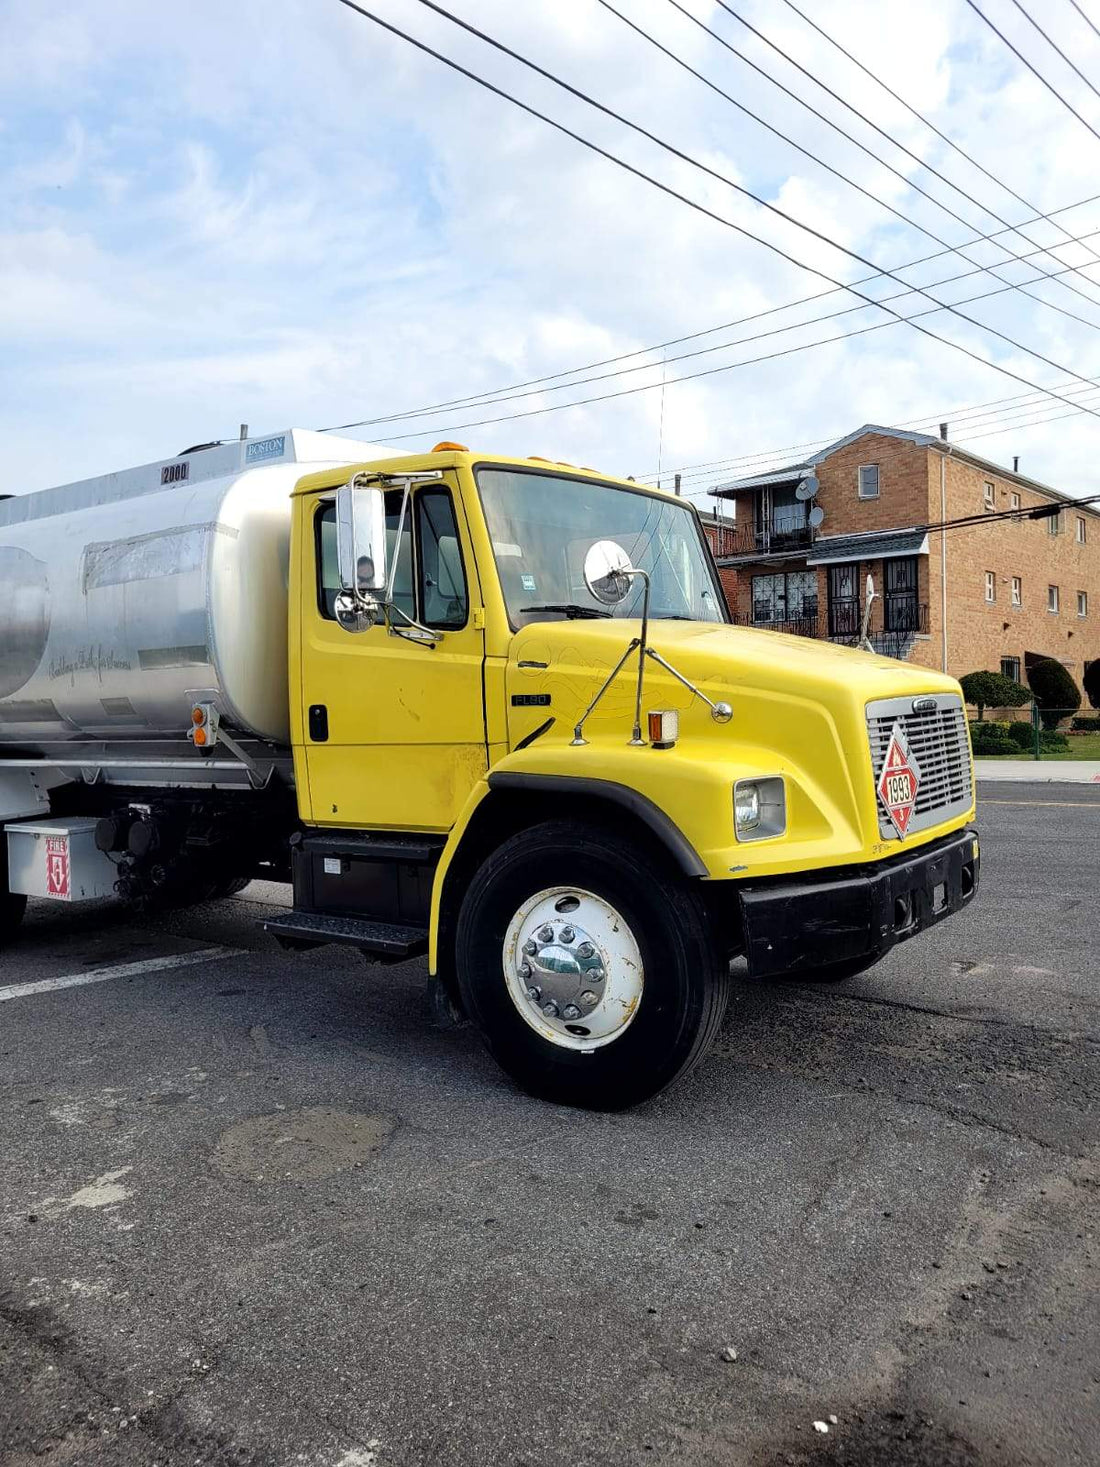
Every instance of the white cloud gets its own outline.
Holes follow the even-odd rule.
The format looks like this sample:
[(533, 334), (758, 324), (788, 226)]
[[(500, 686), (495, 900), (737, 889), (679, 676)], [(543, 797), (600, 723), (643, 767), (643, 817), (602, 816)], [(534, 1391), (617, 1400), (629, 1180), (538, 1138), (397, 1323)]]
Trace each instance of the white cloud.
[[(31, 0), (0, 0), (0, 83), (9, 99), (0, 144), (0, 413), (3, 489), (29, 488), (174, 452), (182, 443), (294, 423), (332, 424), (482, 392), (741, 318), (825, 288), (821, 281), (672, 200), (362, 21), (332, 0), (197, 0), (176, 10), (132, 0), (58, 0), (47, 15)], [(1026, 390), (907, 328), (895, 328), (665, 389), (656, 391), (462, 432), (487, 448), (542, 454), (633, 472), (670, 468), (842, 434), (864, 420), (896, 422)], [(589, 0), (463, 0), (462, 15), (675, 144), (869, 258), (894, 266), (938, 248), (728, 106)], [(910, 9), (861, 0), (807, 4), (807, 12), (1026, 199), (1051, 209), (1095, 192), (1095, 143), (957, 0), (928, 0), (915, 27)], [(862, 276), (862, 268), (413, 5), (376, 0), (385, 16), (673, 187), (840, 279)], [(964, 242), (964, 228), (779, 93), (661, 0), (615, 0), (633, 19), (805, 147), (946, 240)], [(746, 15), (808, 69), (1005, 218), (1023, 219), (1024, 206), (967, 165), (783, 7), (743, 0)], [(1094, 425), (1086, 417), (973, 442), (1067, 488), (1091, 488)], [(1095, 334), (1024, 299), (1000, 296), (974, 313), (1085, 375), (1100, 375)], [(917, 166), (734, 23), (712, 0), (690, 0), (692, 12), (911, 177)], [(1058, 374), (945, 315), (927, 323), (1041, 383)], [(392, 427), (428, 441), (506, 407), (437, 414)], [(812, 331), (668, 366), (669, 378), (780, 349)], [(985, 233), (992, 219), (925, 174), (921, 184)], [(661, 379), (659, 351), (647, 372), (578, 389), (578, 398)], [(1064, 43), (1100, 62), (1091, 33), (1059, 22)], [(1091, 205), (1065, 217), (1074, 232), (1100, 227), (1100, 209)], [(967, 268), (951, 256), (909, 277), (931, 281)], [(1042, 290), (1100, 323), (1100, 313), (1053, 284)], [(868, 312), (813, 329), (827, 336), (871, 321)], [(802, 319), (795, 313), (740, 327), (733, 338)], [(994, 286), (979, 275), (954, 287), (960, 297)], [(804, 310), (813, 316), (852, 302), (834, 295)], [(523, 412), (570, 394), (550, 393), (513, 404)]]

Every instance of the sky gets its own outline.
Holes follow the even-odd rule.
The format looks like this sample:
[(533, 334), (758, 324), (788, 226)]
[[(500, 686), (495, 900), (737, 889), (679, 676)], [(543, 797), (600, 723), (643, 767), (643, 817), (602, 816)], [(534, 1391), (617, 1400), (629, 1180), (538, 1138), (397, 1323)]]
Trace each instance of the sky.
[[(481, 451), (541, 456), (667, 482), (674, 471), (702, 508), (713, 484), (789, 460), (866, 422), (912, 426), (949, 422), (951, 440), (1073, 494), (1097, 493), (1098, 416), (1070, 409), (1076, 397), (1099, 410), (1100, 245), (1100, 184), (1100, 92), (1093, 93), (1009, 0), (975, 1), (1080, 114), (1075, 118), (962, 0), (804, 0), (797, 7), (869, 69), (860, 72), (784, 0), (725, 0), (759, 35), (710, 0), (594, 0), (451, 0), (456, 14), (681, 151), (678, 158), (412, 0), (365, 0), (366, 7), (710, 213), (693, 209), (331, 0), (0, 1), (0, 493), (17, 493), (170, 456), (193, 443), (294, 426), (331, 427), (369, 420), (347, 434), (412, 450), (455, 438)], [(1100, 88), (1100, 38), (1066, 0), (1025, 1), (1053, 41)], [(966, 273), (933, 294), (960, 307), (976, 324), (941, 310), (919, 321), (938, 341), (830, 283), (858, 281), (873, 300)], [(407, 414), (568, 372), (513, 399)], [(883, 81), (989, 172), (983, 174), (876, 84)], [(894, 303), (902, 315), (934, 310), (933, 299), (910, 291)], [(725, 97), (627, 26), (628, 19), (707, 78)], [(965, 250), (943, 254), (1009, 224), (1025, 228)], [(730, 186), (738, 184), (799, 221), (788, 222)], [(843, 138), (799, 103), (808, 101), (857, 141)], [(736, 107), (731, 97), (787, 136), (785, 142)], [(806, 345), (875, 324), (879, 329), (831, 343)], [(1080, 1), (1100, 30), (1100, 0)], [(1096, 232), (1093, 243), (1036, 252)], [(620, 394), (558, 411), (560, 403)]]

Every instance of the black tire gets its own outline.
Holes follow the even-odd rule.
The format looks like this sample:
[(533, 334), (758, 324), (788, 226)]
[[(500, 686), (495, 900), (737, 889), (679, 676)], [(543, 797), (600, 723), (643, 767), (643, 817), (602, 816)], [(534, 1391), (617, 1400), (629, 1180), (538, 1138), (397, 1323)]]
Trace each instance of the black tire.
[[(701, 894), (642, 843), (575, 820), (543, 822), (509, 839), (491, 855), (470, 881), (459, 915), (456, 936), (456, 968), (464, 1005), (497, 1062), (527, 1092), (555, 1103), (607, 1111), (626, 1109), (660, 1092), (697, 1063), (718, 1031), (729, 993), (729, 967), (713, 938)], [(575, 886), (608, 902), (630, 927), (642, 956), (643, 991), (631, 1023), (611, 1042), (587, 1052), (564, 1048), (542, 1037), (521, 1015), (507, 988), (502, 968), (505, 933), (515, 913), (533, 894), (557, 886)]]
[(252, 876), (234, 876), (220, 879), (216, 882), (210, 899), (215, 900), (225, 899), (236, 895), (245, 889), (252, 881)]
[(837, 983), (861, 974), (876, 965), (881, 959), (877, 956), (866, 956), (841, 962), (803, 969), (787, 971), (767, 976), (765, 980), (780, 983)]

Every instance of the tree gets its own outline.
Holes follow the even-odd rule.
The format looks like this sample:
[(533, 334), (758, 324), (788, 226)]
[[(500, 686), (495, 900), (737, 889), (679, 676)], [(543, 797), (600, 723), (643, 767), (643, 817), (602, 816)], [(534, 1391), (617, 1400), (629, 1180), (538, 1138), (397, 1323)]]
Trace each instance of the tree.
[(1047, 659), (1033, 665), (1028, 671), (1028, 681), (1040, 710), (1040, 716), (1045, 729), (1055, 729), (1063, 717), (1078, 710), (1081, 703), (1081, 693), (1072, 677), (1061, 663), (1054, 659)]
[(1084, 690), (1092, 707), (1100, 710), (1100, 658), (1088, 664), (1085, 671), (1083, 679)]
[(985, 707), (1018, 707), (1030, 702), (1029, 693), (1021, 684), (1001, 674), (985, 671), (976, 671), (963, 676), (960, 680), (966, 703), (977, 706), (979, 722), (983, 720)]

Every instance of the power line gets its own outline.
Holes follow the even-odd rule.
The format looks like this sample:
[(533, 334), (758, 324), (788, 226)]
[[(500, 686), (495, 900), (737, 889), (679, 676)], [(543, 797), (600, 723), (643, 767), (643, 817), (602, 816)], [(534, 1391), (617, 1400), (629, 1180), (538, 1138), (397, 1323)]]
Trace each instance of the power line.
[[(952, 245), (933, 232), (801, 145), (753, 111), (619, 10), (608, 0), (598, 0), (599, 4), (643, 39), (726, 101), (814, 163), (914, 229), (943, 246), (952, 250), (969, 263), (976, 264), (964, 251), (972, 242), (967, 240), (963, 245)], [(675, 9), (763, 76), (782, 91), (898, 178), (908, 188), (912, 188), (964, 226), (971, 234), (975, 232), (973, 226), (959, 214), (941, 203), (910, 179), (794, 93), (728, 43), (715, 31), (688, 11), (676, 0), (668, 0)], [(1012, 288), (1036, 302), (1094, 329), (1099, 329), (1096, 324), (1033, 293), (1025, 286), (1050, 277), (1050, 273), (1037, 263), (1031, 266), (1037, 272), (1036, 279), (1022, 284), (1012, 283)], [(998, 245), (1010, 258), (996, 266), (978, 265), (979, 269), (1002, 281), (1007, 278), (997, 272), (1005, 265), (1019, 261), (1021, 257), (1012, 254), (1006, 245)], [(1094, 306), (1098, 304), (1096, 300), (1071, 286), (1066, 286)], [(1059, 274), (1072, 273), (1075, 267), (1068, 267)], [(993, 214), (1001, 223), (1006, 222)]]
[[(970, 421), (972, 426), (986, 426), (971, 421), (985, 416), (995, 421), (1023, 412), (1030, 412), (1049, 407), (1044, 394), (1022, 394), (1017, 396), (994, 400), (961, 408), (946, 409), (922, 414), (892, 425), (893, 429), (910, 430), (927, 425), (933, 428), (938, 422), (949, 421), (952, 426)], [(755, 463), (768, 463), (802, 450), (818, 449), (836, 441), (843, 434), (835, 433), (830, 436), (773, 449), (689, 465), (681, 465), (665, 472), (678, 473), (688, 479), (711, 477), (718, 471), (731, 472), (735, 467)], [(1100, 390), (1099, 380), (1092, 388), (1072, 387), (1065, 390), (1083, 394)], [(652, 477), (651, 471), (636, 476), (643, 479)], [(979, 435), (963, 432), (968, 439)]]
[[(1068, 234), (1060, 225), (1054, 225), (1054, 215), (1043, 213), (1008, 183), (988, 169), (932, 121), (914, 107), (820, 25), (791, 0), (783, 0), (784, 4), (887, 94), (968, 163), (1038, 217), (1034, 220), (1028, 219), (1021, 222), (1024, 226), (1040, 220), (1050, 223), (1062, 232)], [(1031, 243), (1036, 243), (1020, 227), (1015, 231)], [(1100, 255), (1089, 249), (1095, 261), (1100, 262)], [(1092, 283), (1091, 278), (1082, 273), (1082, 278)], [(1051, 247), (1051, 252), (1063, 246), (1059, 244)], [(1073, 5), (1077, 0), (1068, 0)]]
[(937, 533), (959, 528), (970, 528), (989, 523), (1010, 520), (1053, 518), (1065, 508), (1081, 505), (1090, 506), (1100, 500), (1100, 494), (1074, 501), (1072, 506), (1068, 506), (1062, 501), (1024, 509), (986, 512), (942, 521), (934, 521), (911, 528), (928, 533)]
[(1018, 49), (980, 8), (974, 0), (966, 0), (967, 4), (1000, 39), (1022, 63), (1063, 105), (1071, 113), (1100, 141), (1100, 134), (1062, 94)]
[[(836, 279), (818, 267), (805, 264), (783, 248), (699, 203), (544, 113), (360, 5), (356, 0), (337, 0), (341, 4), (443, 64), (631, 174), (710, 219), (759, 244), (781, 258), (876, 306), (878, 302)], [(418, 0), (430, 8), (617, 121), (644, 136), (669, 153), (719, 181), (823, 243), (903, 285), (896, 273), (876, 266), (873, 262), (666, 142), (537, 65), (428, 0)], [(940, 336), (926, 327), (910, 322), (915, 330), (1036, 391), (1048, 391), (1009, 368), (988, 359), (959, 342)], [(1046, 363), (1062, 373), (1087, 380), (996, 330), (937, 300), (921, 287), (912, 287), (938, 307)], [(898, 321), (908, 320), (888, 306), (879, 306)], [(355, 422), (342, 427), (359, 426)]]
[[(928, 172), (1001, 224), (1007, 225), (1008, 221), (919, 156), (806, 68), (724, 0), (717, 0), (720, 8), (845, 109)], [(898, 177), (906, 186), (912, 188), (969, 230), (976, 233), (974, 226), (835, 123), (726, 40), (712, 27), (694, 15), (678, 0), (668, 0), (676, 10), (786, 95)], [(1095, 305), (1095, 298), (1062, 280), (1063, 287)], [(1006, 245), (1000, 245), (1010, 260), (1016, 257)], [(1082, 273), (1080, 277), (1092, 286), (1096, 283)], [(1030, 245), (1037, 243), (1026, 235), (1021, 235)]]
[[(665, 388), (668, 385), (674, 385), (732, 371), (738, 368), (784, 358), (815, 347), (832, 344), (891, 327), (901, 323), (912, 324), (920, 317), (936, 314), (940, 311), (953, 309), (940, 303), (906, 317), (894, 314), (897, 319), (877, 323), (832, 336), (743, 360), (651, 383), (643, 384), (564, 403), (554, 404), (503, 415), (460, 423), (445, 421), (434, 428), (425, 427), (403, 434), (386, 434), (390, 441), (395, 442), (451, 431), (456, 432), (468, 428), (492, 425), (564, 410)], [(715, 350), (728, 349), (737, 345), (742, 345), (803, 326), (827, 320), (856, 311), (864, 310), (867, 306), (857, 306), (809, 321), (760, 333), (720, 347), (701, 349), (670, 360), (681, 360)], [(1048, 388), (1029, 383), (1034, 393), (1057, 398), (1062, 402), (1071, 403), (1070, 399)], [(576, 386), (625, 375), (624, 370), (588, 378), (567, 385)], [(1002, 284), (999, 289), (965, 299), (959, 304), (969, 304), (1007, 291), (1010, 287)], [(532, 392), (520, 393), (501, 401), (511, 402), (523, 397), (540, 394), (537, 389)], [(343, 428), (363, 426), (362, 422), (339, 425)], [(1092, 386), (1091, 379), (1077, 378), (1088, 385)], [(658, 364), (646, 363), (646, 369), (654, 369)], [(1094, 411), (1090, 407), (1082, 411)], [(925, 331), (921, 326), (914, 329)], [(1100, 417), (1100, 408), (1095, 414)], [(876, 301), (874, 305), (882, 305)]]
[(1077, 12), (1098, 37), (1100, 37), (1100, 30), (1085, 12), (1080, 5), (1077, 0), (1068, 0), (1068, 2)]
[[(598, 382), (624, 377), (635, 373), (654, 371), (659, 367), (663, 369), (669, 364), (730, 350), (736, 347), (829, 321), (869, 309), (865, 304), (857, 304), (736, 339), (670, 356), (664, 353), (661, 362), (649, 361), (588, 376), (573, 375), (573, 380), (549, 386), (539, 385), (496, 397), (484, 397), (479, 401), (469, 403), (469, 410), (512, 403), (552, 392), (564, 391)], [(388, 418), (365, 420), (354, 426), (371, 427), (431, 414), (429, 409), (421, 413), (415, 412), (393, 415)], [(1002, 283), (998, 288), (963, 299), (955, 304), (969, 304), (1006, 293), (1011, 287)], [(580, 404), (572, 402), (545, 405), (536, 411), (542, 413), (562, 410)], [(639, 385), (634, 391), (652, 391), (667, 384), (663, 381)], [(938, 313), (939, 306), (913, 313), (907, 320)], [(881, 298), (886, 302), (909, 295), (910, 291), (906, 290)], [(458, 428), (502, 421), (507, 419), (491, 419), (467, 424), (458, 424)], [(418, 436), (427, 430), (423, 428), (402, 437)], [(732, 363), (718, 370), (731, 370), (741, 363)], [(800, 349), (807, 349), (818, 343), (808, 342)], [(686, 376), (672, 380), (678, 382), (692, 379)], [(980, 274), (980, 269), (965, 274)], [(966, 277), (957, 275), (953, 280)]]
[[(424, 416), (451, 409), (472, 410), (476, 407), (488, 406), (513, 400), (529, 394), (523, 389), (564, 390), (581, 383), (577, 382), (562, 382), (561, 379), (630, 360), (636, 357), (665, 351), (669, 348), (756, 321), (839, 293), (837, 289), (832, 288), (793, 301), (657, 344), (515, 384), (425, 406), (359, 421), (353, 426), (378, 426)], [(980, 266), (929, 283), (928, 288), (933, 289), (983, 273)], [(906, 269), (953, 252), (949, 249), (897, 268)], [(915, 288), (907, 287), (903, 291), (881, 298), (887, 301), (901, 299), (906, 295), (915, 293)], [(1100, 234), (1098, 230), (1078, 237), (1070, 236), (1072, 242), (1082, 244)], [(743, 343), (744, 339), (705, 349), (711, 352)], [(646, 362), (637, 367), (624, 369), (624, 373), (654, 367), (656, 363)], [(853, 306), (832, 314), (838, 316), (861, 310), (864, 306)], [(1085, 200), (1057, 212), (1067, 212), (1094, 200)], [(801, 325), (832, 318), (832, 316), (823, 316), (794, 324)], [(853, 283), (862, 284), (878, 278), (877, 274)], [(982, 295), (972, 298), (976, 300), (987, 298)], [(335, 431), (323, 427), (317, 431)], [(558, 386), (545, 386), (556, 382)]]
[(1099, 99), (1100, 93), (1090, 80), (1065, 53), (1061, 48), (1039, 24), (1019, 0), (1011, 1), (1029, 23), (1043, 38), (1047, 43), (1078, 76)]

